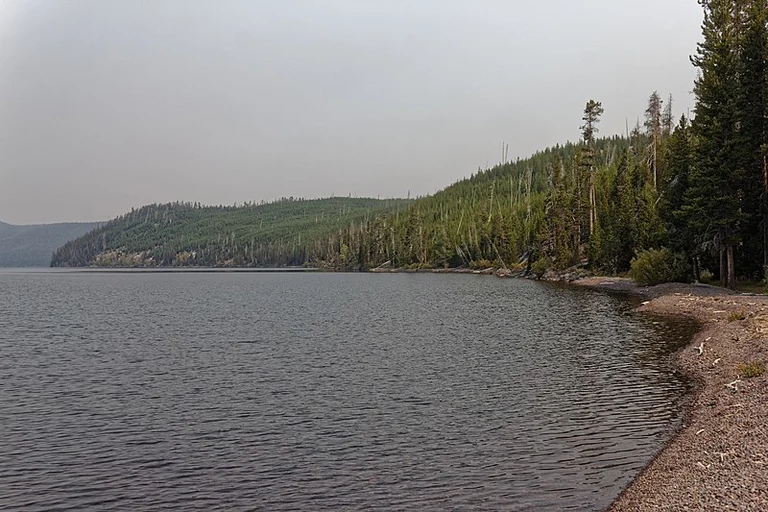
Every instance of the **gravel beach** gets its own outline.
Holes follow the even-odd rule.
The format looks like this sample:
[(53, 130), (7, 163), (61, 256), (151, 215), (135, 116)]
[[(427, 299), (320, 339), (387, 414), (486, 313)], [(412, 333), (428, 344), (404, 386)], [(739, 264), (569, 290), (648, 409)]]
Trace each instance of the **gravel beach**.
[(587, 278), (573, 284), (631, 293), (646, 299), (638, 310), (656, 314), (689, 316), (699, 321), (702, 327), (690, 344), (675, 355), (678, 367), (696, 381), (697, 386), (690, 401), (682, 429), (610, 507), (609, 511), (768, 511), (768, 372), (748, 378), (744, 365), (768, 361), (768, 297), (731, 294), (721, 288), (699, 285), (668, 284), (644, 288), (627, 279), (607, 278)]

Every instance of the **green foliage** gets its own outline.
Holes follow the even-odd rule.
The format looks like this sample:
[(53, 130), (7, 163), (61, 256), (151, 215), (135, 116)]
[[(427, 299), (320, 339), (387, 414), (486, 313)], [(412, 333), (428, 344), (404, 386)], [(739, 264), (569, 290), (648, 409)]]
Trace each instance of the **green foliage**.
[(583, 117), (584, 124), (582, 126), (582, 139), (588, 146), (594, 144), (596, 136), (598, 132), (597, 125), (600, 121), (600, 118), (604, 112), (601, 102), (593, 100), (589, 100), (586, 104)]
[(553, 267), (553, 262), (549, 257), (545, 257), (537, 260), (531, 265), (531, 271), (535, 276), (540, 277), (548, 270)]
[(749, 277), (761, 271), (762, 233), (758, 235), (761, 222), (766, 223), (764, 204), (765, 198), (763, 187), (762, 158), (768, 133), (765, 128), (767, 79), (766, 74), (766, 39), (768, 35), (764, 0), (745, 0), (739, 3), (728, 0), (701, 0), (705, 18), (702, 27), (703, 38), (692, 61), (699, 71), (694, 87), (697, 102), (691, 130), (693, 150), (687, 190), (683, 194), (679, 217), (684, 220), (685, 239), (693, 239), (699, 248), (716, 256), (719, 263), (721, 280), (733, 288), (735, 284), (736, 260)]
[(684, 257), (679, 254), (676, 254), (666, 248), (660, 249), (651, 249), (640, 252), (632, 261), (629, 276), (642, 286), (654, 285), (666, 282), (681, 281), (686, 280), (688, 273), (687, 264)]
[[(472, 175), (431, 196), (421, 198), (400, 212), (379, 217), (364, 225), (342, 230), (333, 235), (337, 245), (358, 245), (363, 249), (357, 252), (357, 262), (364, 268), (374, 267), (390, 261), (395, 268), (416, 264), (437, 267), (470, 267), (485, 259), (493, 266), (509, 268), (531, 256), (549, 258), (555, 268), (567, 268), (585, 260), (589, 243), (589, 177), (584, 174), (583, 163), (584, 155), (581, 144), (567, 144), (544, 150), (527, 159), (499, 165)], [(604, 182), (605, 177), (615, 175), (621, 155), (633, 161), (633, 166), (642, 166), (643, 155), (639, 153), (626, 156), (630, 149), (629, 141), (619, 136), (594, 140), (594, 152), (589, 154), (595, 166), (596, 189), (602, 191), (615, 185)], [(633, 244), (612, 263), (619, 270), (627, 270), (634, 249)], [(607, 208), (607, 203), (614, 200), (597, 193), (596, 202), (598, 212)], [(625, 233), (625, 229), (617, 224), (611, 228), (616, 232)], [(642, 144), (646, 137), (639, 135), (635, 141)]]
[(301, 265), (325, 259), (327, 254), (332, 254), (336, 265), (343, 267), (357, 262), (356, 244), (338, 244), (332, 233), (350, 225), (358, 226), (381, 214), (407, 207), (410, 201), (348, 198), (335, 198), (319, 200), (304, 200), (291, 198), (275, 202), (237, 207), (207, 207), (186, 203), (176, 203), (146, 206), (122, 216), (58, 249), (53, 257), (52, 266), (236, 266), (243, 267)]
[(486, 259), (480, 259), (482, 260), (474, 261), (470, 262), (470, 268), (474, 270), (484, 270), (490, 268), (494, 267), (493, 266), (492, 262)]
[(747, 378), (753, 378), (758, 377), (764, 374), (765, 370), (765, 362), (756, 360), (745, 364), (741, 364), (739, 367), (739, 373), (742, 377)]

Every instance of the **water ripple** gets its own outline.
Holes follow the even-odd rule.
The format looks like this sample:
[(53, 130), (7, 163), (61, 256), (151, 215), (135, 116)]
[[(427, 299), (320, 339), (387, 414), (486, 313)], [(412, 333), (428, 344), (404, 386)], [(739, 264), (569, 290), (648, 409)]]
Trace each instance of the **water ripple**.
[(600, 510), (607, 505), (662, 446), (679, 420), (679, 400), (687, 386), (669, 367), (668, 356), (690, 329), (628, 314), (626, 303), (608, 295), (523, 282), (447, 275), (217, 274), (93, 274), (0, 272), (0, 508), (24, 510), (445, 510)]

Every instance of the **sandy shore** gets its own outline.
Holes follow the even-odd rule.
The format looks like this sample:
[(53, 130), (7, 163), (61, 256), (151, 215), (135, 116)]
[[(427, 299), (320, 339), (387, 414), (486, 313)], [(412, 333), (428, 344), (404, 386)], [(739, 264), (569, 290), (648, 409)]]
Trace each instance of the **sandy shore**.
[(668, 284), (647, 288), (638, 287), (628, 279), (606, 278), (587, 278), (573, 284), (636, 294), (646, 298), (639, 310), (657, 314), (690, 316), (698, 320), (702, 327), (690, 344), (675, 356), (678, 366), (698, 384), (689, 406), (683, 427), (677, 435), (610, 507), (610, 511), (704, 511), (768, 511), (768, 371), (757, 377), (744, 378), (742, 365), (755, 361), (768, 361), (768, 297), (733, 295), (719, 288), (693, 285)]

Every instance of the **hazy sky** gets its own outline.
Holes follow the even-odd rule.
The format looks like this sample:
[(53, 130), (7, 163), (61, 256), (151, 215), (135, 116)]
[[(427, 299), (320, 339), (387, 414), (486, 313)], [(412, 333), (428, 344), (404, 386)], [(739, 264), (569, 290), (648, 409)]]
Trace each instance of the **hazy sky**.
[(676, 115), (692, 106), (691, 88), (695, 72), (688, 59), (700, 35), (701, 11), (695, 0), (525, 0), (420, 0), (124, 1), (0, 0), (0, 220), (23, 223), (106, 219), (147, 203), (180, 200), (214, 204), (278, 198), (347, 195), (382, 197), (428, 194), (500, 160), (502, 140), (508, 142), (510, 158), (523, 157), (552, 144), (578, 139), (581, 113), (588, 98), (604, 102), (603, 134), (623, 133), (626, 119), (634, 125), (652, 91), (674, 95)]

